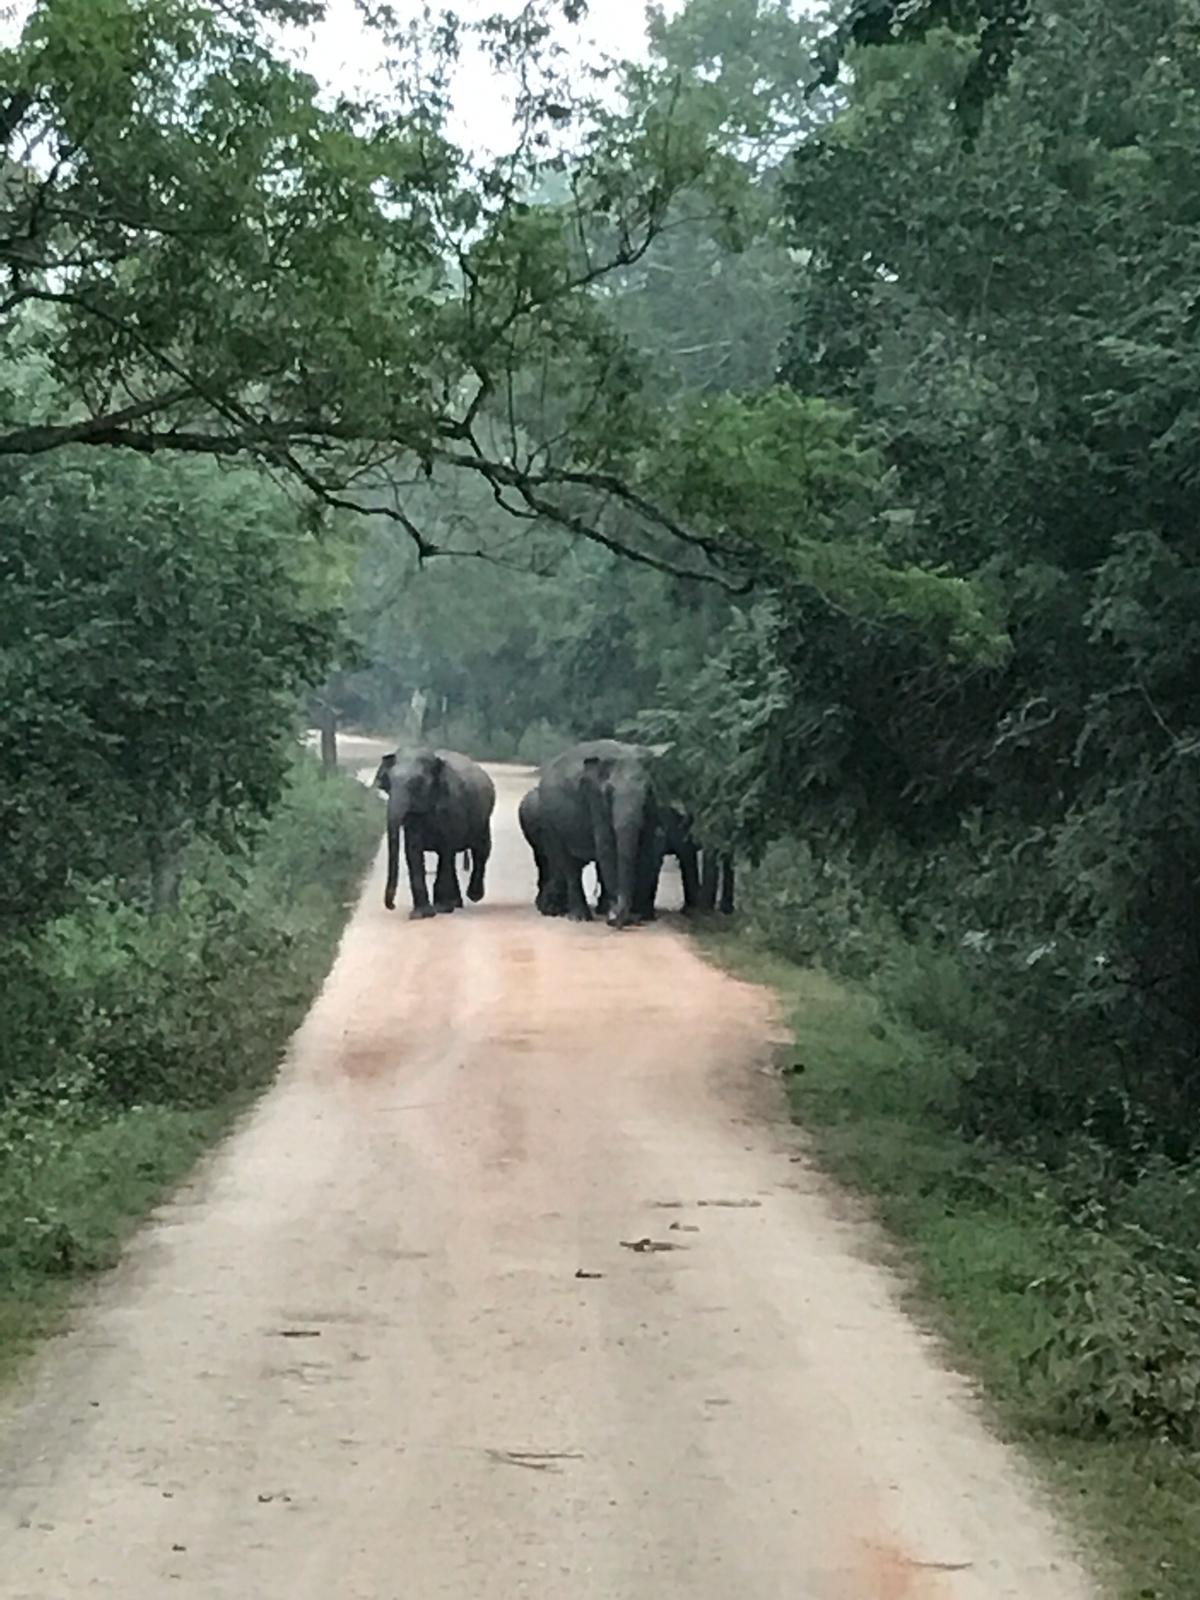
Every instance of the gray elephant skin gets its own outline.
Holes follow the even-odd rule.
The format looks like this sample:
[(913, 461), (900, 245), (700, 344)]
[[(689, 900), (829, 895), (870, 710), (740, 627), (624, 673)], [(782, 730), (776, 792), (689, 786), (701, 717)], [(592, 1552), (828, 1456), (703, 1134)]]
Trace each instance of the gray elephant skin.
[[(518, 806), (518, 820), (523, 834), (534, 858), (537, 878), (536, 909), (544, 916), (559, 917), (567, 914), (566, 881), (552, 869), (542, 814), (541, 795), (535, 787), (524, 795)], [(597, 867), (598, 895), (594, 908), (600, 915), (606, 915), (613, 898), (605, 886)], [(645, 901), (639, 887), (638, 903)]]
[[(476, 903), (484, 897), (486, 865), (491, 851), (491, 820), (496, 794), (491, 778), (479, 765), (461, 753), (423, 748), (406, 753), (384, 755), (373, 782), (387, 794), (387, 875), (383, 904), (390, 910), (394, 908), (399, 869), (401, 833), (410, 885), (413, 919), (429, 918), (437, 912), (451, 913), (463, 906), (455, 858), (461, 851), (470, 853), (471, 873), (466, 896)], [(426, 877), (425, 854), (437, 855), (437, 867), (431, 904)]]
[(649, 881), (639, 887), (639, 910), (643, 916), (652, 917), (662, 863), (667, 856), (675, 856), (678, 861), (682, 883), (684, 913), (711, 912), (719, 908), (722, 914), (732, 914), (734, 909), (734, 869), (731, 855), (698, 845), (694, 835), (692, 817), (679, 806), (659, 804), (656, 849)]
[(544, 916), (563, 916), (567, 910), (565, 882), (554, 874), (546, 842), (539, 789), (535, 787), (524, 795), (518, 806), (518, 819), (521, 830), (534, 856), (537, 878), (536, 908)]
[(620, 928), (637, 919), (638, 889), (652, 877), (657, 823), (657, 807), (653, 777), (654, 763), (667, 747), (638, 746), (613, 740), (594, 740), (570, 748), (544, 767), (533, 804), (540, 846), (544, 853), (548, 885), (543, 901), (565, 887), (566, 916), (582, 922), (592, 918), (582, 888), (582, 870), (595, 861), (611, 926)]
[[(523, 797), (518, 808), (518, 817), (522, 831), (534, 857), (537, 876), (536, 908), (542, 915), (556, 917), (567, 915), (566, 881), (552, 869), (541, 811), (541, 795), (536, 787)], [(598, 894), (594, 909), (601, 915), (606, 915), (613, 898), (606, 888), (597, 867)]]
[(635, 899), (635, 908), (641, 920), (653, 920), (662, 865), (667, 855), (675, 856), (679, 864), (683, 895), (683, 910), (686, 915), (697, 909), (699, 899), (699, 850), (692, 836), (690, 816), (677, 806), (660, 803), (658, 807), (653, 847), (647, 868), (638, 884)]

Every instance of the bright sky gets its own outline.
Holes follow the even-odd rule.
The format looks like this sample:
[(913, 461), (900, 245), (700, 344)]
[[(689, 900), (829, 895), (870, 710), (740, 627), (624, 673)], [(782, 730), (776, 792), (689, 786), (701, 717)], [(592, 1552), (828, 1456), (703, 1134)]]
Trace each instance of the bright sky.
[[(363, 24), (355, 0), (326, 0), (326, 21), (302, 37), (299, 53), (307, 69), (325, 85), (349, 92), (367, 86), (378, 67), (379, 42)], [(505, 100), (505, 86), (477, 51), (464, 51), (455, 92), (457, 114), (453, 137), (477, 151), (497, 152), (509, 146), (510, 112)], [(592, 0), (589, 16), (580, 25), (559, 24), (558, 39), (580, 62), (611, 56), (628, 60), (645, 54), (645, 0)], [(445, 0), (466, 21), (501, 13), (515, 16), (522, 7), (519, 0)], [(12, 40), (33, 8), (35, 0), (0, 0), (0, 43)], [(411, 12), (416, 17), (425, 9), (419, 0), (412, 0)]]
[[(361, 20), (355, 0), (326, 0), (326, 21), (307, 34), (302, 54), (307, 70), (324, 83), (349, 90), (368, 86), (378, 58), (378, 44)], [(495, 152), (508, 146), (511, 123), (504, 85), (478, 51), (464, 49), (455, 92), (456, 122), (452, 135), (473, 149)], [(577, 26), (560, 23), (556, 39), (580, 61), (597, 61), (605, 55), (622, 59), (641, 58), (646, 51), (645, 0), (592, 0), (589, 15)], [(499, 14), (516, 15), (522, 7), (518, 0), (453, 0), (449, 6), (465, 21)]]

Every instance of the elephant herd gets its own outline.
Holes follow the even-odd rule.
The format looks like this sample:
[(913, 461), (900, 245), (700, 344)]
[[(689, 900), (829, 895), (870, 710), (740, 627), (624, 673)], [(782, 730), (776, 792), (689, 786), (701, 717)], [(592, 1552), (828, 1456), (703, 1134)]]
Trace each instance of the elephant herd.
[[(575, 745), (544, 766), (538, 783), (519, 802), (519, 823), (534, 856), (537, 878), (536, 908), (544, 915), (586, 921), (593, 917), (582, 886), (583, 869), (594, 864), (600, 888), (596, 908), (616, 928), (652, 919), (664, 857), (674, 855), (680, 866), (685, 910), (733, 910), (734, 882), (730, 857), (698, 846), (688, 814), (664, 796), (654, 770), (666, 747), (638, 746), (614, 740), (597, 740)], [(402, 833), (414, 920), (456, 910), (463, 905), (456, 864), (460, 854), (470, 869), (467, 898), (482, 900), (496, 790), (489, 775), (472, 759), (454, 752), (423, 749), (405, 755), (391, 754), (382, 759), (373, 782), (387, 794), (387, 872), (384, 902), (389, 911), (395, 905)], [(425, 865), (426, 853), (437, 855), (433, 895), (430, 900)]]

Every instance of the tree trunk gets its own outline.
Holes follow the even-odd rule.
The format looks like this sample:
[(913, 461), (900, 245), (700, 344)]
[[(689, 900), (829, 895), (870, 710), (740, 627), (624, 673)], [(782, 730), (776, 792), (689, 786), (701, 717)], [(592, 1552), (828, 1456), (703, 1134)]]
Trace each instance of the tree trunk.
[(327, 773), (336, 771), (338, 761), (337, 746), (337, 712), (328, 704), (321, 701), (318, 712), (318, 721), (320, 736), (320, 750), (322, 770)]
[(718, 890), (719, 868), (718, 852), (706, 847), (701, 851), (701, 865), (697, 901), (698, 909), (703, 912), (711, 912), (715, 910)]
[(162, 832), (151, 829), (146, 834), (146, 850), (149, 873), (149, 902), (151, 915), (156, 916), (175, 908), (178, 904), (182, 875), (182, 842), (176, 829)]

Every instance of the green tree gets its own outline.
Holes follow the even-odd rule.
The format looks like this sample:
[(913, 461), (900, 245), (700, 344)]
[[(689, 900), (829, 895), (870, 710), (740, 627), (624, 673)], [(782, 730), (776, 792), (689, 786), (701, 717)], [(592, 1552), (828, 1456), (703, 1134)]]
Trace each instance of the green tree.
[[(708, 210), (736, 232), (747, 194), (746, 142), (796, 120), (800, 100), (780, 88), (805, 32), (784, 6), (741, 7), (727, 41), (706, 9), (656, 30), (663, 61), (627, 74), (618, 108), (603, 105), (584, 73), (572, 81), (554, 55), (544, 0), (477, 29), (518, 90), (513, 150), (480, 165), (446, 137), (447, 81), (463, 29), (453, 16), (401, 28), (389, 6), (371, 12), (391, 68), (391, 92), (370, 102), (325, 102), (274, 45), (268, 25), (321, 9), (280, 0), (231, 6), (214, 0), (38, 0), (18, 45), (2, 54), (8, 170), (0, 208), (0, 248), (12, 285), (0, 308), (0, 340), (46, 363), (38, 406), (0, 404), (0, 455), (38, 454), (69, 444), (249, 457), (296, 478), (325, 505), (371, 510), (401, 526), (423, 556), (434, 548), (407, 506), (414, 482), (440, 467), (478, 480), (523, 523), (549, 523), (666, 572), (712, 575), (713, 563), (742, 580), (762, 559), (751, 529), (731, 539), (694, 529), (659, 495), (656, 443), (663, 411), (603, 292), (614, 273), (645, 260), (678, 208)], [(747, 80), (737, 61), (738, 31), (785, 42), (769, 92)]]
[[(860, 794), (860, 836), (938, 837), (944, 850), (981, 807), (990, 827), (958, 886), (959, 905), (1032, 949), (1053, 948), (1020, 1001), (1034, 1042), (1009, 1063), (1057, 1056), (1060, 1042), (1037, 1007), (1068, 1017), (1084, 1066), (1056, 1101), (1041, 1078), (1008, 1085), (996, 1101), (1125, 1130), (1148, 1114), (1162, 1137), (1178, 1142), (1200, 1095), (1193, 1064), (1200, 1031), (1195, 771), (1198, 644), (1186, 615), (1200, 554), (1195, 523), (1196, 325), (1191, 284), (1200, 238), (1184, 152), (1198, 136), (1197, 9), (1189, 0), (1136, 8), (1068, 2), (1029, 5), (1004, 75), (992, 85), (966, 140), (960, 112), (987, 28), (932, 27), (934, 7), (903, 9), (921, 24), (851, 57), (855, 80), (847, 112), (798, 151), (787, 187), (795, 247), (806, 252), (785, 371), (796, 390), (849, 405), (894, 477), (894, 502), (911, 513), (895, 523), (892, 556), (961, 576), (1011, 620), (1012, 659), (984, 675), (935, 656), (897, 675), (895, 631), (835, 629), (787, 653), (794, 700), (852, 720), (837, 772), (845, 794)], [(895, 818), (872, 751), (929, 755), (904, 789), (910, 819)], [(1003, 902), (986, 899), (1002, 855), (1013, 861)], [(789, 786), (802, 790), (812, 748), (801, 741)]]
[[(34, 340), (49, 374), (37, 408), (0, 403), (0, 454), (38, 454), (70, 443), (254, 458), (295, 477), (327, 504), (373, 506), (428, 546), (390, 486), (438, 463), (477, 477), (521, 508), (587, 533), (614, 494), (650, 529), (679, 540), (648, 499), (609, 471), (629, 430), (631, 387), (592, 289), (608, 272), (645, 254), (680, 190), (719, 182), (708, 109), (699, 96), (659, 97), (611, 114), (558, 79), (541, 5), (480, 27), (497, 60), (520, 84), (515, 147), (502, 158), (479, 167), (446, 138), (446, 83), (462, 31), (454, 18), (402, 30), (386, 6), (374, 12), (382, 52), (391, 55), (393, 93), (383, 100), (327, 103), (274, 45), (271, 24), (314, 17), (323, 7), (294, 0), (195, 3), (191, 0), (37, 0), (19, 43), (0, 58), (7, 164), (0, 202), (0, 251), (9, 285), (0, 307), (0, 340), (10, 353)], [(569, 385), (579, 449), (517, 464), (489, 426), (496, 400), (529, 369)], [(532, 205), (528, 196), (564, 159), (564, 137), (572, 150), (569, 198), (556, 205)], [(613, 250), (598, 260), (579, 248), (582, 218), (604, 218)]]
[(0, 917), (10, 930), (39, 923), (97, 878), (114, 875), (161, 903), (172, 896), (183, 846), (198, 835), (232, 846), (275, 804), (293, 755), (297, 694), (323, 676), (338, 641), (337, 615), (294, 575), (295, 521), (289, 502), (252, 475), (201, 462), (147, 462), (132, 456), (93, 457), (66, 451), (52, 463), (8, 463), (0, 477), (0, 695), (7, 710), (0, 722), (0, 826), (6, 841), (0, 891)]

